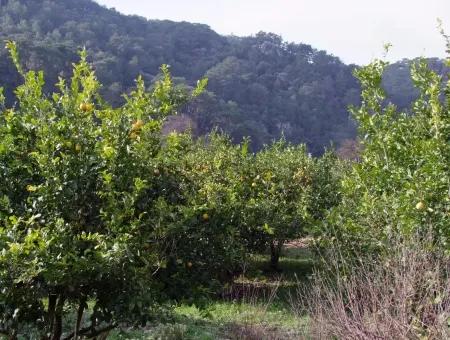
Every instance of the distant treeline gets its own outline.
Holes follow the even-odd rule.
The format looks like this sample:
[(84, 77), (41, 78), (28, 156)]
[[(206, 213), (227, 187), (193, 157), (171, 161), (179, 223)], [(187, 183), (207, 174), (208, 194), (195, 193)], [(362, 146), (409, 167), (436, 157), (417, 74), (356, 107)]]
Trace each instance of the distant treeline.
[[(332, 142), (338, 147), (345, 140), (354, 138), (356, 130), (347, 109), (349, 104), (358, 104), (360, 89), (352, 74), (356, 65), (346, 65), (336, 57), (305, 44), (288, 43), (275, 34), (261, 32), (252, 37), (221, 36), (205, 25), (145, 19), (137, 16), (125, 16), (112, 9), (107, 9), (90, 0), (8, 0), (0, 0), (0, 40), (10, 39), (18, 42), (26, 69), (44, 69), (47, 77), (47, 91), (51, 91), (59, 76), (68, 76), (72, 62), (76, 60), (79, 48), (85, 46), (99, 78), (104, 85), (102, 92), (105, 98), (114, 105), (120, 105), (120, 94), (132, 88), (137, 74), (141, 74), (149, 84), (156, 79), (161, 64), (169, 64), (176, 81), (194, 86), (197, 79), (207, 76), (209, 80), (208, 90), (194, 102), (183, 108), (184, 114), (171, 123), (175, 126), (191, 126), (195, 134), (205, 134), (217, 126), (229, 134), (236, 142), (249, 135), (255, 149), (283, 135), (291, 143), (307, 143), (310, 153), (319, 154)], [(405, 60), (391, 66), (386, 72), (385, 83), (391, 99), (402, 108), (415, 96), (409, 76), (409, 61)], [(0, 50), (0, 75), (9, 103), (15, 101), (12, 91), (19, 82), (18, 75), (14, 72), (5, 50)], [(431, 59), (432, 69), (442, 70), (443, 62), (437, 59)]]

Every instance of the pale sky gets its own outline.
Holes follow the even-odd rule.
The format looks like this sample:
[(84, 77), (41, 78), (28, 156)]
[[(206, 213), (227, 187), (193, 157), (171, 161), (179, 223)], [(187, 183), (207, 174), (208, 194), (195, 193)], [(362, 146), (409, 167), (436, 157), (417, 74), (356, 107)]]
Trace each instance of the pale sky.
[(252, 35), (260, 31), (272, 32), (280, 35), (289, 42), (306, 43), (340, 57), (346, 63), (366, 64), (375, 57), (382, 57), (384, 44), (390, 42), (393, 46), (388, 55), (389, 61), (420, 56), (433, 57), (445, 57), (445, 43), (437, 28), (437, 18), (441, 19), (448, 35), (450, 32), (450, 0), (96, 0), (101, 4), (126, 14), (135, 14), (151, 19), (164, 19), (207, 24), (218, 33), (226, 35), (232, 34), (240, 36)]

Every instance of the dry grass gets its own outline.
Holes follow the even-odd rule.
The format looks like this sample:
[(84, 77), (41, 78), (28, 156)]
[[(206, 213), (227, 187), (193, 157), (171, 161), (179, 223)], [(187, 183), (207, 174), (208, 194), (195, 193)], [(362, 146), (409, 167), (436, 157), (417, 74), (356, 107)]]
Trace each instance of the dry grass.
[(313, 339), (378, 339), (450, 339), (449, 321), (450, 315), (450, 258), (436, 251), (430, 251), (421, 242), (415, 241), (407, 245), (397, 244), (389, 256), (370, 265), (363, 262), (356, 266), (348, 276), (343, 275), (339, 264), (341, 259), (336, 251), (329, 262), (333, 265), (332, 276), (325, 272), (317, 273), (309, 289), (303, 289), (300, 295), (301, 303), (295, 303), (298, 312), (307, 312), (311, 316), (310, 332)]
[(277, 328), (269, 327), (263, 325), (247, 324), (243, 325), (239, 324), (236, 324), (229, 327), (229, 335), (231, 339), (236, 340), (282, 340), (290, 338), (287, 334)]

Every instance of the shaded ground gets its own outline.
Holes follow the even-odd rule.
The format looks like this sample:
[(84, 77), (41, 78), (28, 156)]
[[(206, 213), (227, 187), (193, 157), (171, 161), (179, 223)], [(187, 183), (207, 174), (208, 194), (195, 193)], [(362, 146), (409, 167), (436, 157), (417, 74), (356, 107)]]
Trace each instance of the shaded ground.
[(283, 255), (280, 259), (280, 272), (274, 272), (270, 270), (269, 257), (265, 255), (258, 255), (252, 256), (250, 263), (244, 274), (235, 280), (234, 284), (224, 291), (222, 298), (201, 306), (181, 304), (175, 307), (170, 319), (143, 329), (136, 330), (124, 329), (115, 332), (110, 335), (110, 339), (198, 339), (202, 340), (217, 339), (225, 340), (230, 339), (268, 340), (304, 338), (306, 332), (307, 318), (300, 318), (296, 316), (291, 307), (291, 301), (299, 284), (306, 280), (311, 273), (313, 264), (312, 256), (304, 240), (289, 243), (285, 248)]

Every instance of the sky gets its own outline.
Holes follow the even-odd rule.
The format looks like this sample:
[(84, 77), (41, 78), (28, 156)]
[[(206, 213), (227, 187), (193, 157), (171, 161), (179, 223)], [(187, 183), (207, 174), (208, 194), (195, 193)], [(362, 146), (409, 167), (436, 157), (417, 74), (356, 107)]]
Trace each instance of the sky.
[(309, 44), (318, 49), (322, 49), (340, 58), (347, 63), (366, 64), (374, 58), (383, 56), (383, 45), (389, 43), (393, 45), (386, 58), (392, 61), (420, 56), (431, 57), (445, 57), (445, 42), (439, 33), (437, 19), (441, 19), (446, 32), (450, 35), (450, 0), (95, 0), (101, 4), (126, 14), (135, 14), (151, 19), (164, 19), (206, 24), (220, 34), (243, 36), (251, 35), (261, 31), (271, 32), (281, 35), (286, 41)]

